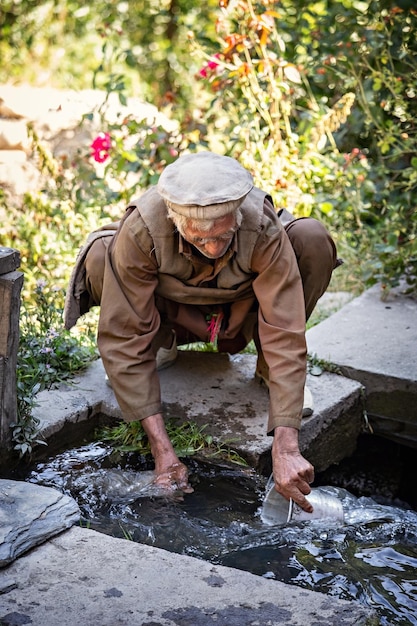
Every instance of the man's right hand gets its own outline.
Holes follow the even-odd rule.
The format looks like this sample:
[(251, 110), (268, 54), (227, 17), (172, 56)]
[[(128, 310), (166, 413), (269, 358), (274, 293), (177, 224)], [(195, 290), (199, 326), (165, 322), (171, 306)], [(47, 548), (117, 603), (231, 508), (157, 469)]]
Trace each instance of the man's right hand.
[(194, 491), (188, 481), (188, 469), (184, 464), (179, 461), (169, 466), (165, 471), (156, 472), (156, 477), (153, 483), (162, 487), (168, 491), (174, 491), (179, 490), (185, 493), (191, 493)]
[(191, 493), (194, 491), (188, 480), (188, 470), (186, 466), (180, 462), (176, 454), (166, 431), (164, 421), (161, 414), (155, 414), (142, 420), (142, 425), (149, 439), (151, 450), (155, 463), (155, 478), (154, 483), (171, 492), (179, 490), (185, 493)]

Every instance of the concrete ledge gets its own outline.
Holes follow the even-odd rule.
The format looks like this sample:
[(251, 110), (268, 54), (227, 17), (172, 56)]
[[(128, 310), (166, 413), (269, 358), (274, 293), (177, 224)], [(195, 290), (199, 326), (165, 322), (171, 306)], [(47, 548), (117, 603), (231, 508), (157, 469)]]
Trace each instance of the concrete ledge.
[(309, 418), (303, 420), (300, 436), (300, 448), (303, 453), (314, 465), (316, 472), (324, 471), (331, 465), (339, 463), (343, 459), (352, 455), (356, 448), (358, 437), (364, 427), (364, 421), (363, 417), (364, 407), (363, 386), (342, 376), (325, 372), (320, 376), (308, 376), (308, 384), (313, 393), (316, 405), (315, 413)]
[(364, 386), (366, 393), (366, 409), (374, 432), (406, 445), (417, 447), (417, 360), (416, 356), (417, 336), (417, 298), (406, 295), (400, 288), (392, 291), (387, 300), (382, 301), (380, 287), (377, 285), (343, 307), (337, 312), (307, 332), (307, 340), (309, 352), (338, 366), (344, 376), (356, 380)]
[[(417, 299), (402, 293), (401, 289), (393, 290), (387, 300), (382, 301), (380, 295), (380, 287), (377, 285), (356, 298), (319, 324), (306, 332), (309, 352), (338, 365), (351, 376), (363, 383), (363, 374), (367, 375), (367, 387), (382, 380), (392, 379), (406, 381), (417, 388), (417, 363), (415, 346), (417, 345)], [(380, 387), (385, 384), (379, 382)]]
[(66, 445), (70, 445), (73, 440), (81, 439), (84, 434), (91, 436), (94, 430), (99, 424), (102, 416), (108, 416), (113, 419), (121, 418), (121, 413), (115, 399), (113, 391), (106, 385), (104, 369), (101, 360), (96, 360), (86, 370), (72, 379), (70, 383), (64, 383), (55, 388), (41, 392), (36, 397), (37, 405), (34, 409), (33, 414), (40, 422), (41, 435), (48, 443), (60, 441)]
[(213, 565), (187, 556), (182, 556), (122, 539), (116, 539), (88, 530), (75, 527), (16, 561), (0, 574), (0, 590), (1, 595), (0, 624), (29, 624), (33, 626), (69, 626), (89, 624), (97, 626), (176, 626), (180, 624), (197, 626), (248, 626), (256, 624), (304, 626), (309, 623), (324, 626), (365, 626), (370, 610), (354, 602), (341, 600), (226, 567)]
[[(265, 474), (271, 472), (270, 451), (272, 440), (266, 433), (269, 402), (268, 390), (254, 378), (256, 355), (241, 354), (231, 357), (223, 354), (186, 351), (180, 351), (177, 362), (169, 368), (160, 372), (161, 387), (166, 417), (176, 417), (181, 421), (192, 420), (201, 426), (206, 425), (206, 432), (219, 441), (226, 443), (244, 457), (252, 467)], [(361, 388), (359, 383), (334, 374), (324, 373), (320, 377), (308, 376), (308, 383), (315, 401), (315, 411), (311, 417), (303, 420), (301, 435), (301, 449), (320, 472), (353, 452), (362, 423)], [(84, 374), (76, 378), (71, 385), (61, 385), (57, 390), (42, 392), (38, 397), (39, 404), (34, 413), (41, 421), (42, 433), (46, 440), (59, 440), (67, 442), (79, 435), (79, 439), (88, 429), (92, 432), (102, 419), (120, 419), (121, 415), (112, 390), (106, 385), (102, 361), (98, 360), (92, 364)]]

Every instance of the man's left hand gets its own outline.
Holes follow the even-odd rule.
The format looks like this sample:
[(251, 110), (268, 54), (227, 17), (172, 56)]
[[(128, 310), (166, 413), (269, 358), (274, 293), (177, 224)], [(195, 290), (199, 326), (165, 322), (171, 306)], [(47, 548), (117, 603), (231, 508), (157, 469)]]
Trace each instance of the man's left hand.
[(300, 454), (298, 443), (298, 432), (295, 428), (281, 427), (277, 427), (274, 432), (274, 440), (272, 450), (273, 471), (275, 487), (279, 493), (289, 500), (291, 498), (306, 511), (311, 513), (314, 509), (308, 501), (305, 496), (311, 492), (310, 484), (314, 479), (314, 467)]

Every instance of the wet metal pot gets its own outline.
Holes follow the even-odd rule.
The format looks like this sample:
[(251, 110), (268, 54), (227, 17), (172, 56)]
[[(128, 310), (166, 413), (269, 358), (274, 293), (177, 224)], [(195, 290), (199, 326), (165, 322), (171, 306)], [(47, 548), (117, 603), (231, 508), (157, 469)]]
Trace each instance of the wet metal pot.
[(266, 495), (263, 503), (260, 516), (263, 522), (270, 525), (284, 524), (292, 522), (317, 519), (329, 519), (343, 522), (344, 518), (344, 513), (342, 504), (340, 500), (326, 492), (324, 488), (313, 488), (310, 494), (306, 497), (313, 507), (313, 513), (308, 513), (304, 510), (292, 500), (288, 501), (275, 490), (273, 478), (271, 477), (268, 482), (266, 491)]

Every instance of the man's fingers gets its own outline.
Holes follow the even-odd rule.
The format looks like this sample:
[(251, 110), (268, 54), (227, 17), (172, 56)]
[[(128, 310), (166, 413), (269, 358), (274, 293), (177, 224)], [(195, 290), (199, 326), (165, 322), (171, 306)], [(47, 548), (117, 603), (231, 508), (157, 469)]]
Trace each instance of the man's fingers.
[(306, 471), (305, 477), (306, 481), (310, 484), (314, 482), (315, 475), (313, 466)]
[(307, 495), (311, 492), (311, 488), (309, 484), (307, 482), (303, 481), (296, 486), (303, 495)]
[(296, 497), (292, 497), (293, 501), (297, 504), (305, 511), (309, 513), (313, 513), (313, 507), (309, 501), (305, 497), (301, 495), (299, 497), (298, 494), (296, 499)]
[(297, 477), (281, 482), (275, 479), (275, 485), (277, 490), (281, 493), (285, 494), (289, 494), (288, 497), (292, 497), (294, 500), (293, 492), (297, 497), (299, 492), (304, 495), (308, 495), (311, 491), (310, 483), (301, 476), (295, 476)]
[(180, 490), (186, 493), (192, 493), (194, 490), (188, 482), (188, 471), (185, 465), (181, 463), (176, 463), (167, 468), (167, 470), (157, 475), (154, 482), (168, 491), (173, 491)]
[(192, 488), (190, 484), (186, 485), (188, 486), (182, 487), (181, 486), (181, 491), (183, 491), (185, 493), (193, 493), (194, 491), (193, 486)]
[(311, 488), (309, 484), (304, 480), (300, 480), (297, 484), (292, 486), (291, 493), (291, 497), (295, 503), (297, 503), (301, 508), (307, 512), (311, 513), (313, 510), (313, 506), (309, 502), (305, 496), (311, 493)]
[(312, 512), (313, 508), (306, 498), (311, 491), (310, 485), (304, 480), (298, 479), (295, 483), (291, 482), (285, 485), (280, 485), (275, 482), (275, 487), (277, 491), (287, 499), (289, 500), (290, 498), (304, 510), (308, 512)]

